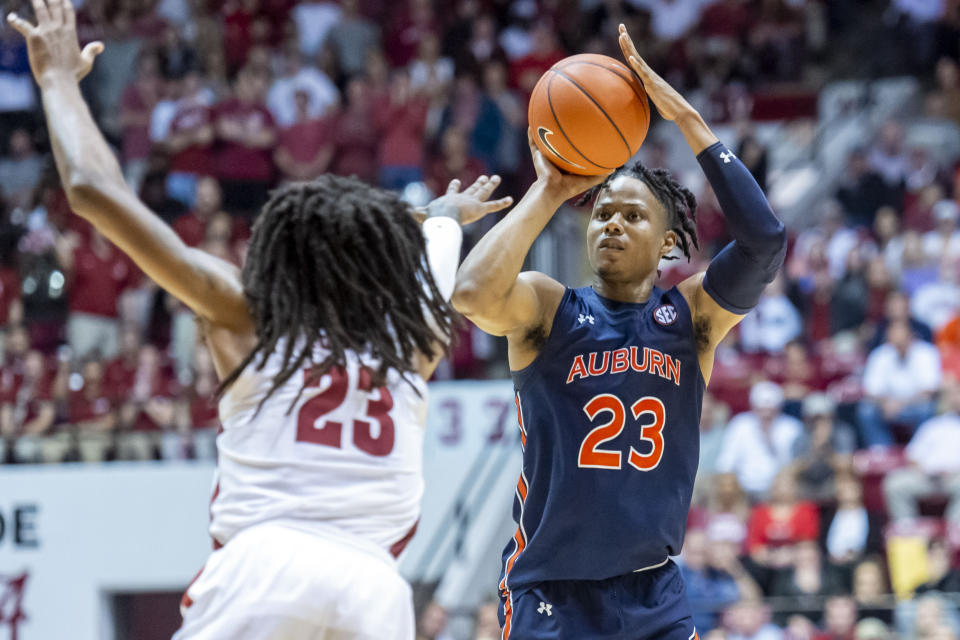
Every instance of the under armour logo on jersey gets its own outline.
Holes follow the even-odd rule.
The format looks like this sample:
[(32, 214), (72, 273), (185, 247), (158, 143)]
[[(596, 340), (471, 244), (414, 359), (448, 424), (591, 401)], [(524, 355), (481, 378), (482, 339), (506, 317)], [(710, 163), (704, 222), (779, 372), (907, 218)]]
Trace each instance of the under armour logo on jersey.
[(676, 321), (678, 314), (675, 306), (671, 304), (665, 304), (658, 307), (654, 312), (654, 319), (663, 326), (667, 326), (671, 325)]
[(582, 325), (585, 321), (589, 321), (591, 325), (595, 324), (595, 320), (594, 316), (590, 315), (579, 314), (578, 319), (579, 323)]
[(548, 617), (552, 615), (552, 605), (541, 601), (539, 607), (537, 611), (542, 615), (545, 613)]
[(729, 164), (733, 159), (737, 159), (733, 152), (728, 150), (725, 152), (720, 152), (720, 156), (723, 160), (724, 164)]

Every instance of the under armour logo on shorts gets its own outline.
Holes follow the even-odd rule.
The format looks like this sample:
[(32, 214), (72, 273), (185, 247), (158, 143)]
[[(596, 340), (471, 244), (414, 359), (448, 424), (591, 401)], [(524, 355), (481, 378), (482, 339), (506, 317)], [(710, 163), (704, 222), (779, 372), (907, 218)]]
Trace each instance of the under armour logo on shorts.
[(588, 320), (591, 325), (595, 323), (595, 319), (594, 316), (590, 315), (579, 314), (578, 320), (581, 325)]
[(541, 601), (538, 610), (537, 610), (541, 615), (546, 613), (547, 617), (552, 616), (552, 605)]

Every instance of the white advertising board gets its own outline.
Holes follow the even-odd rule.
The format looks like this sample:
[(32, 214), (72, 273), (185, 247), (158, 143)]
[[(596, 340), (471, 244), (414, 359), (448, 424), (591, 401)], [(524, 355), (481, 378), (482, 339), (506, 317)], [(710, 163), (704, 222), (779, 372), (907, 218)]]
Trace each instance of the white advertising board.
[[(71, 464), (55, 466), (0, 466), (0, 640), (115, 640), (106, 601), (111, 592), (182, 591), (204, 563), (212, 548), (206, 529), (214, 468), (211, 462), (188, 463), (113, 463), (97, 465)], [(509, 381), (441, 383), (430, 385), (431, 401), (424, 455), (426, 487), (419, 530), (401, 561), (401, 571), (411, 579), (435, 532), (445, 526), (452, 504), (470, 480), (470, 469), (479, 455), (504, 448), (519, 450), (512, 386)]]

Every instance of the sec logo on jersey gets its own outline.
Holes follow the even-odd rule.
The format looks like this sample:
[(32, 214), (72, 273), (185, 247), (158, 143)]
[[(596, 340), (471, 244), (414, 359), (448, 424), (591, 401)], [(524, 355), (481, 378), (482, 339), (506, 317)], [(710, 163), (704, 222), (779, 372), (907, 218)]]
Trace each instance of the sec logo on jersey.
[(655, 309), (654, 314), (654, 318), (656, 322), (663, 326), (670, 326), (675, 322), (678, 316), (678, 313), (675, 306), (671, 304), (664, 304)]

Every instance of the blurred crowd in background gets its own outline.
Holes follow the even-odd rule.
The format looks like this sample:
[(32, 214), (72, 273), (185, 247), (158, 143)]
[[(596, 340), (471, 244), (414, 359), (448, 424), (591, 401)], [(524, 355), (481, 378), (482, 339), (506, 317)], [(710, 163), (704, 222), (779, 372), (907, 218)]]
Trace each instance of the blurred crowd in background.
[[(117, 151), (127, 180), (186, 242), (241, 265), (254, 218), (274, 185), (330, 172), (359, 177), (423, 202), (455, 177), (466, 183), (487, 172), (504, 176), (502, 192), (518, 197), (533, 178), (525, 139), (527, 98), (539, 75), (564, 56), (583, 51), (616, 55), (616, 24), (626, 23), (645, 58), (714, 122), (736, 123), (743, 136), (727, 141), (765, 187), (769, 151), (750, 134), (750, 122), (815, 117), (818, 87), (834, 77), (906, 74), (925, 82), (924, 116), (960, 125), (960, 4), (955, 0), (450, 0), (295, 2), (288, 0), (84, 0), (76, 11), (82, 41), (103, 40), (107, 46), (83, 88), (97, 121)], [(891, 121), (849, 154), (838, 188), (803, 220), (792, 221), (787, 264), (759, 305), (719, 348), (702, 417), (701, 475), (682, 562), (701, 637), (732, 640), (916, 638), (960, 638), (957, 599), (937, 594), (960, 592), (960, 165), (960, 152), (947, 163), (905, 143), (903, 122)], [(24, 44), (5, 24), (0, 27), (0, 327), (0, 463), (214, 458), (217, 378), (190, 312), (150, 283), (130, 260), (69, 210), (53, 167)], [(504, 348), (466, 324), (439, 375), (453, 379), (504, 375)], [(690, 263), (671, 263), (661, 287), (698, 271), (729, 240), (715, 199), (706, 186), (699, 196), (700, 251)], [(442, 640), (446, 613), (434, 602), (421, 615), (420, 639)], [(492, 604), (477, 612), (476, 639), (500, 637)], [(668, 166), (667, 155), (653, 140), (643, 152), (648, 163)], [(894, 597), (916, 590), (925, 595), (898, 605)], [(562, 213), (585, 220), (585, 210)]]

